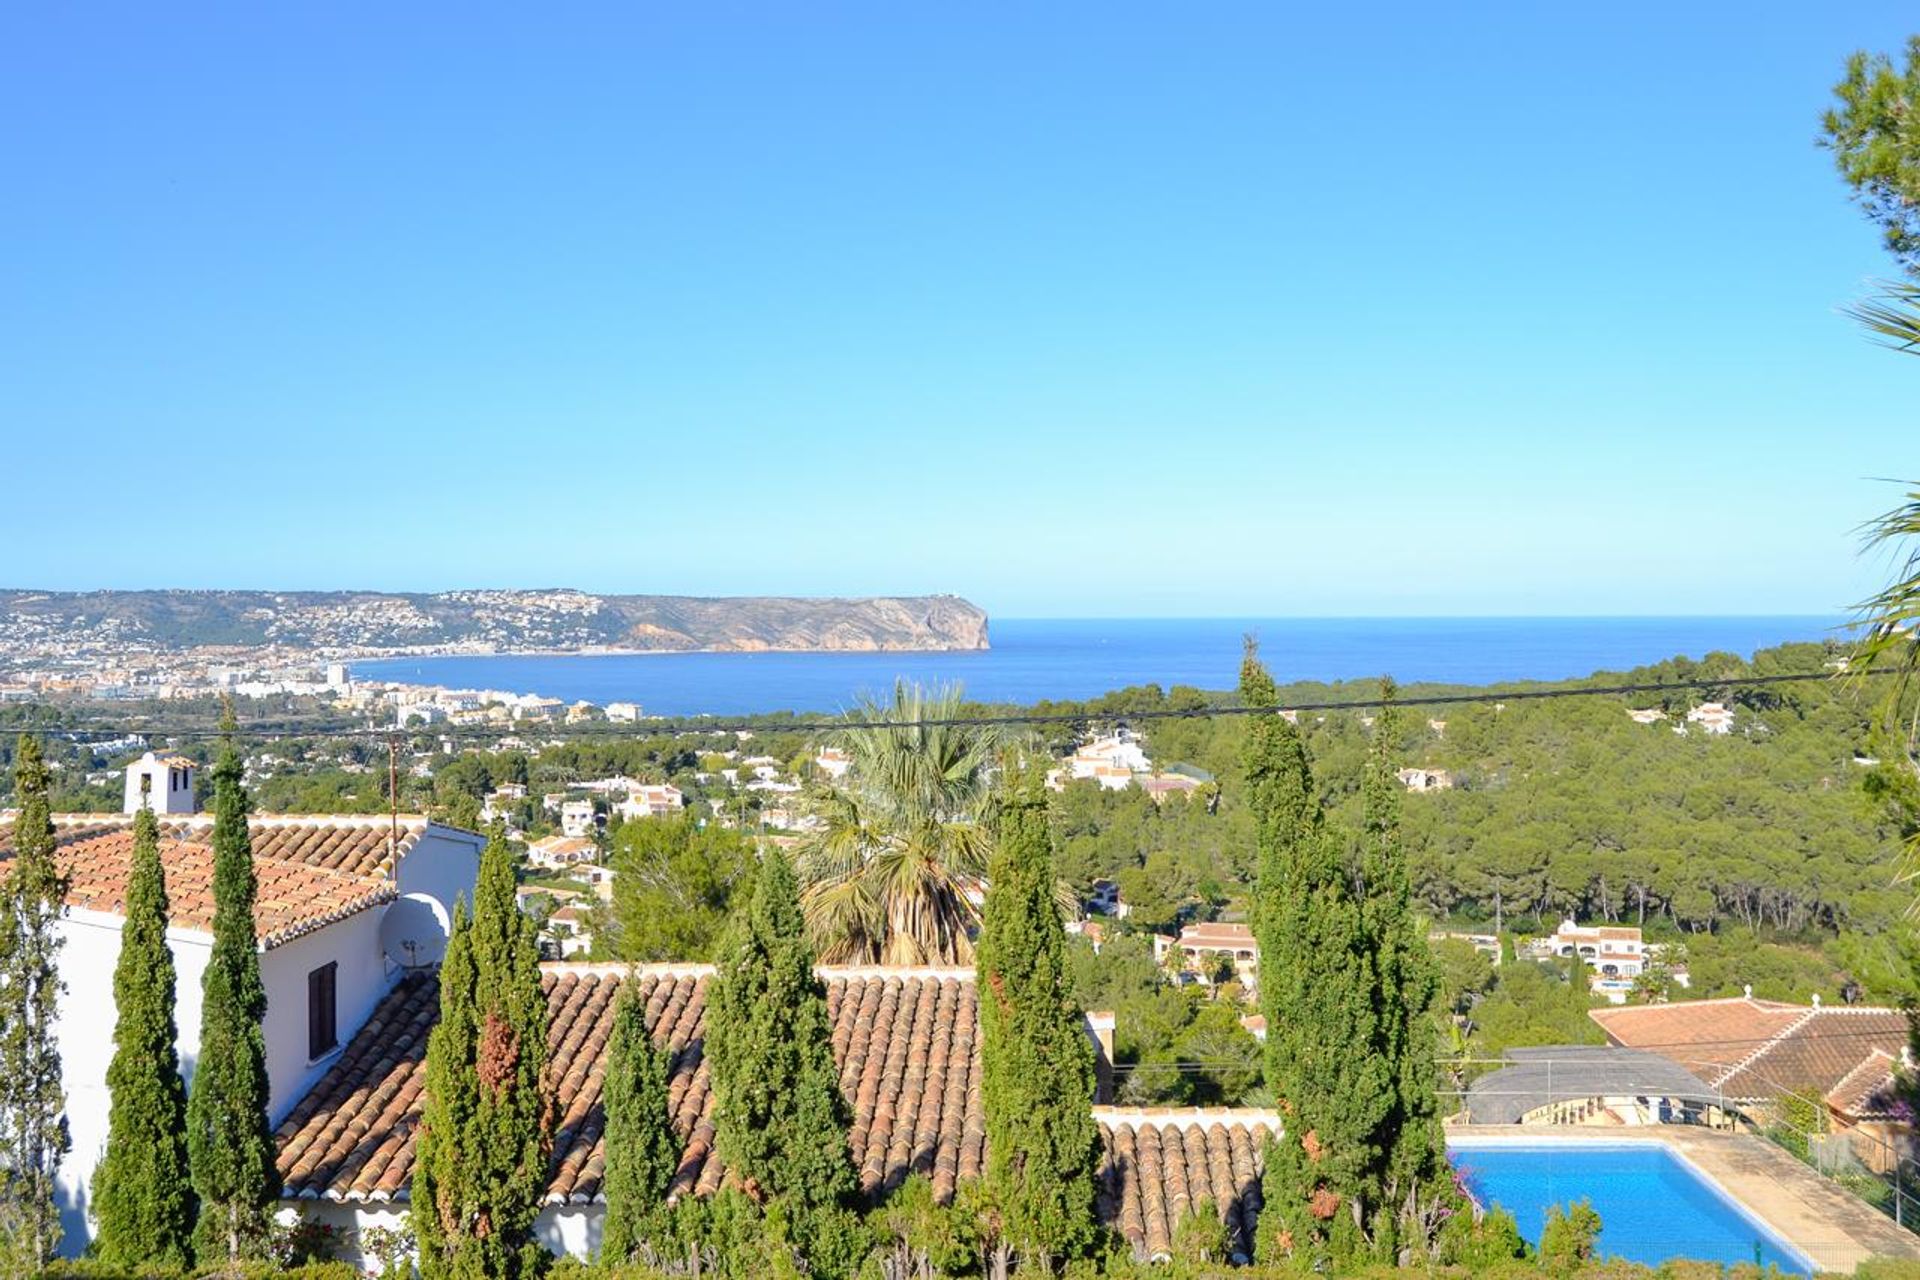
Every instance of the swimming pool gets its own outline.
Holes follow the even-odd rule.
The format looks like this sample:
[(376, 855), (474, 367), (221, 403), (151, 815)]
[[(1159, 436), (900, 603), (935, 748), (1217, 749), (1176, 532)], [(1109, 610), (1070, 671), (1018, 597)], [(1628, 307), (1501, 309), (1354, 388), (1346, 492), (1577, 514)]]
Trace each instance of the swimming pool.
[(1583, 1141), (1555, 1144), (1458, 1143), (1449, 1145), (1449, 1155), (1478, 1201), (1507, 1208), (1530, 1243), (1538, 1244), (1548, 1207), (1586, 1198), (1600, 1215), (1603, 1228), (1598, 1247), (1603, 1254), (1650, 1265), (1681, 1257), (1726, 1263), (1771, 1263), (1786, 1271), (1810, 1275), (1815, 1268), (1807, 1257), (1741, 1208), (1671, 1148), (1659, 1142), (1603, 1143)]

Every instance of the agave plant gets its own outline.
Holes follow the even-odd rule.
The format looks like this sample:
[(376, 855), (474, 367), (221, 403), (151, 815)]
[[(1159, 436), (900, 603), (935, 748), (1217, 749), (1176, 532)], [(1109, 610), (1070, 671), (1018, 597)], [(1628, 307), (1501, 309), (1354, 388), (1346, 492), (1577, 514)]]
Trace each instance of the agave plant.
[(909, 965), (970, 963), (992, 840), (993, 777), (1007, 738), (996, 726), (958, 723), (962, 695), (956, 686), (929, 690), (897, 681), (890, 703), (864, 699), (846, 715), (850, 725), (831, 739), (851, 760), (842, 782), (815, 797), (813, 809), (824, 825), (805, 839), (798, 856), (803, 905), (815, 944), (823, 962)]

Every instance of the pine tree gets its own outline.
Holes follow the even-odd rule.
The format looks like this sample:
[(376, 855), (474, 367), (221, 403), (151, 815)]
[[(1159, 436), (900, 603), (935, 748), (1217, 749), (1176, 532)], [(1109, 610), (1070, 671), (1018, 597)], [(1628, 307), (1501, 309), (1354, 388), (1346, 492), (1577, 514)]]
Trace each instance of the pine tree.
[(161, 863), (157, 819), (145, 808), (136, 815), (123, 931), (114, 979), (116, 1013), (115, 1050), (106, 1074), (110, 1097), (109, 1131), (104, 1155), (92, 1178), (92, 1210), (97, 1226), (93, 1252), (105, 1265), (128, 1268), (145, 1263), (183, 1269), (190, 1261), (194, 1211), (187, 1150), (187, 1103), (176, 1051), (175, 964), (166, 940), (168, 904)]
[(710, 1064), (718, 1151), (751, 1198), (780, 1212), (794, 1243), (816, 1274), (848, 1273), (860, 1259), (846, 1256), (844, 1217), (857, 1195), (857, 1182), (848, 1148), (848, 1106), (839, 1086), (824, 988), (816, 973), (792, 868), (777, 848), (765, 852), (746, 911), (732, 927), (708, 995), (704, 1052)]
[(13, 827), (13, 858), (0, 890), (0, 1258), (34, 1268), (51, 1256), (62, 1234), (54, 1193), (57, 1171), (69, 1147), (61, 1064), (55, 1028), (63, 985), (56, 964), (62, 940), (56, 929), (68, 886), (55, 861), (57, 844), (49, 810), (49, 775), (37, 737), (22, 733), (16, 751), (15, 780), (19, 809)]
[(213, 942), (202, 981), (202, 1015), (198, 1056), (187, 1107), (187, 1139), (192, 1186), (199, 1203), (194, 1246), (202, 1266), (264, 1255), (271, 1210), (280, 1187), (267, 1115), (270, 1091), (262, 1025), (267, 1002), (260, 973), (254, 914), (257, 885), (247, 821), (248, 805), (238, 753), (229, 738), (214, 769), (213, 878)]
[(1091, 1111), (1094, 1087), (1093, 1053), (1067, 970), (1065, 937), (1055, 898), (1050, 828), (1044, 803), (1024, 783), (1002, 811), (977, 955), (982, 1045), (982, 1095), (987, 1137), (987, 1179), (1005, 1216), (1005, 1236), (1024, 1267), (1050, 1270), (1056, 1261), (1083, 1251), (1094, 1241), (1094, 1180), (1100, 1159), (1099, 1134)]
[(1363, 884), (1362, 911), (1373, 964), (1378, 1018), (1376, 1052), (1391, 1086), (1391, 1101), (1377, 1137), (1382, 1160), (1369, 1189), (1378, 1196), (1374, 1236), (1375, 1252), (1389, 1261), (1403, 1249), (1423, 1249), (1430, 1243), (1455, 1195), (1447, 1164), (1435, 1085), (1436, 1040), (1432, 1013), (1439, 983), (1424, 927), (1413, 909), (1410, 878), (1398, 820), (1401, 788), (1393, 763), (1399, 719), (1393, 708), (1394, 681), (1383, 680), (1382, 701), (1363, 776), (1360, 868)]
[(606, 1203), (600, 1258), (604, 1262), (627, 1262), (652, 1251), (646, 1262), (658, 1260), (666, 1231), (666, 1197), (681, 1155), (681, 1144), (673, 1129), (669, 1089), (672, 1054), (665, 1048), (655, 1046), (647, 1025), (645, 1004), (634, 981), (624, 982), (617, 1000), (603, 1086), (605, 1166), (603, 1186)]
[(548, 1257), (531, 1233), (548, 1183), (549, 1115), (542, 1087), (548, 1053), (547, 1005), (539, 971), (536, 926), (517, 906), (511, 856), (497, 827), (483, 852), (472, 912), (457, 902), (451, 936), (440, 970), (440, 1017), (430, 1037), (426, 1065), (425, 1101), (411, 1193), (413, 1226), (419, 1243), (419, 1269), (424, 1280), (510, 1280), (539, 1273)]

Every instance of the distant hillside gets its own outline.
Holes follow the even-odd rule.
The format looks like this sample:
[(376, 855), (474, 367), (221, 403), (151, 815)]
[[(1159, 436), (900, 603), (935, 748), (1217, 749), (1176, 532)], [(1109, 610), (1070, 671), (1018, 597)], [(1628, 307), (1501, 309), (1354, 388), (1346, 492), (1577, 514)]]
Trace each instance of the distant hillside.
[(459, 591), (431, 594), (357, 592), (165, 591), (45, 592), (0, 589), (0, 647), (101, 643), (177, 649), (208, 645), (239, 646), (290, 645), (337, 650), (438, 650), (499, 652), (609, 648), (649, 650), (959, 650), (988, 648), (987, 616), (976, 606), (957, 596), (838, 598), (619, 596), (555, 589)]

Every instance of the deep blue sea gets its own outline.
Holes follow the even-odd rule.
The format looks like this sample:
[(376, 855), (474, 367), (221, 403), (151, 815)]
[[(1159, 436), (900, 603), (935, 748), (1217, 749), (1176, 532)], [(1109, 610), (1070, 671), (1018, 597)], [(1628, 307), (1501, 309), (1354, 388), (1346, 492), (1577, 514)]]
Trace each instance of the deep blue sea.
[(841, 712), (864, 691), (884, 696), (897, 676), (926, 683), (958, 682), (975, 701), (1027, 704), (1044, 699), (1079, 699), (1146, 682), (1226, 690), (1235, 684), (1243, 634), (1254, 632), (1278, 681), (1333, 681), (1391, 674), (1401, 681), (1470, 684), (1583, 677), (1599, 670), (1622, 670), (1675, 656), (1727, 651), (1742, 655), (1789, 640), (1818, 640), (1834, 633), (1836, 618), (1799, 616), (1747, 617), (1536, 618), (994, 619), (989, 650), (959, 653), (713, 653), (553, 656), (473, 656), (388, 659), (353, 663), (355, 678), (519, 692), (590, 702), (636, 701), (651, 715)]

